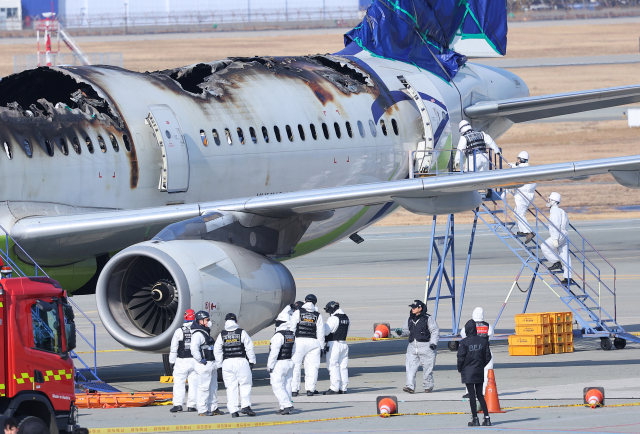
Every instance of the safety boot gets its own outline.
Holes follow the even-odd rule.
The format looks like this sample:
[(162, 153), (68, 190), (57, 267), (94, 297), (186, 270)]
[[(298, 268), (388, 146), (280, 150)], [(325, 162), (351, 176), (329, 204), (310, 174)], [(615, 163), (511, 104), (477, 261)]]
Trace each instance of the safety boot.
[(323, 395), (330, 395), (339, 394), (339, 392), (334, 391), (331, 389), (328, 390), (324, 392), (323, 391)]
[(408, 387), (404, 387), (403, 390), (405, 392), (412, 394), (414, 393), (414, 390)]
[(210, 411), (208, 411), (204, 413), (199, 413), (198, 417), (199, 416), (213, 416), (213, 413)]
[(176, 406), (175, 406), (170, 409), (170, 412), (174, 413), (177, 412), (182, 412), (183, 410), (182, 406), (178, 406), (180, 405)]
[(222, 415), (225, 413), (218, 408), (216, 408), (216, 409), (210, 412), (212, 416), (218, 415)]
[(319, 394), (320, 393), (316, 390), (317, 391), (307, 391), (307, 396), (311, 397), (311, 396)]
[(340, 394), (345, 394), (348, 392), (345, 390), (341, 390), (337, 393)]
[(484, 420), (482, 423), (482, 426), (492, 426), (490, 419), (490, 417), (486, 416), (485, 415)]
[(471, 421), (471, 422), (468, 423), (468, 426), (472, 427), (473, 426), (480, 426), (479, 420), (478, 417), (473, 417)]
[(281, 409), (275, 412), (276, 414), (283, 415), (287, 415), (291, 413), (292, 407), (286, 407), (288, 408)]
[(297, 391), (292, 391), (292, 397), (296, 397), (299, 396), (299, 392)]
[(187, 410), (189, 412), (194, 412), (198, 411), (197, 408), (193, 407), (188, 407)]
[(562, 265), (560, 261), (556, 262), (547, 269), (550, 271), (560, 270), (562, 269)]
[(232, 418), (236, 418), (239, 417), (239, 413), (237, 412), (235, 412), (231, 414)]
[(534, 233), (528, 233), (525, 240), (525, 244), (527, 244), (532, 241), (535, 235)]
[(252, 410), (250, 406), (246, 407), (245, 407), (240, 410), (240, 413), (245, 414), (248, 416), (256, 416), (256, 413)]

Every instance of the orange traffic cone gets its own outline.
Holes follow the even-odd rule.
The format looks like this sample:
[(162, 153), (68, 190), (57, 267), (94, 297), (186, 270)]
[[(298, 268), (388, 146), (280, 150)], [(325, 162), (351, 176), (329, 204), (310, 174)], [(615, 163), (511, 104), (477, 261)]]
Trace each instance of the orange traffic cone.
[(387, 338), (389, 335), (389, 327), (384, 324), (380, 324), (375, 327), (375, 329), (373, 339), (373, 340), (383, 338)]
[(590, 388), (592, 387), (588, 387), (584, 389), (584, 402), (589, 405), (593, 408), (604, 406), (604, 389), (599, 387)]
[(377, 398), (377, 413), (382, 417), (388, 417), (393, 414), (397, 414), (397, 398), (394, 396), (382, 396)]
[(507, 413), (501, 410), (495, 378), (493, 369), (489, 369), (487, 374), (488, 380), (487, 385), (485, 393), (485, 400), (487, 404), (487, 408), (489, 413)]

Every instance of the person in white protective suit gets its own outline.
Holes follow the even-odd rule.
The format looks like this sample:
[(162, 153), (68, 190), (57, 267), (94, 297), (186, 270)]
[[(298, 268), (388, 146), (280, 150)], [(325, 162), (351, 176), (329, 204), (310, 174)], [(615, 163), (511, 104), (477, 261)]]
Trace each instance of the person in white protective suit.
[(218, 387), (217, 382), (217, 371), (218, 365), (215, 360), (213, 348), (214, 341), (210, 334), (210, 326), (211, 328), (210, 315), (205, 311), (200, 311), (195, 314), (196, 323), (192, 324), (192, 337), (190, 347), (190, 351), (194, 360), (195, 368), (198, 378), (197, 409), (200, 416), (212, 416), (225, 414), (218, 408), (217, 391)]
[(415, 300), (410, 306), (411, 312), (402, 329), (396, 329), (396, 334), (404, 337), (408, 337), (409, 342), (406, 355), (406, 385), (402, 390), (408, 393), (414, 393), (416, 389), (416, 375), (420, 366), (422, 366), (423, 372), (423, 385), (425, 394), (433, 391), (434, 385), (434, 381), (432, 372), (435, 364), (437, 353), (437, 346), (439, 339), (439, 329), (434, 318), (427, 314), (427, 306), (420, 300)]
[(459, 125), (460, 137), (455, 158), (455, 166), (460, 166), (463, 152), (464, 154), (464, 161), (466, 168), (461, 168), (461, 170), (471, 172), (478, 171), (478, 172), (490, 170), (490, 162), (487, 147), (492, 150), (497, 154), (501, 154), (500, 150), (492, 138), (488, 134), (481, 131), (475, 131), (471, 126), (468, 121), (462, 120)]
[[(536, 183), (528, 183), (517, 189), (507, 190), (514, 195), (516, 220), (518, 227), (517, 236), (526, 236), (525, 243), (526, 244), (533, 240), (535, 235), (532, 230), (527, 221), (526, 215), (529, 208), (535, 197), (535, 193), (537, 185)], [(528, 152), (522, 150), (518, 155), (515, 165), (508, 163), (513, 168), (529, 167), (529, 156)]]
[(316, 386), (321, 357), (325, 343), (324, 326), (324, 322), (316, 307), (317, 299), (315, 295), (310, 294), (305, 297), (305, 304), (293, 313), (291, 321), (291, 331), (295, 331), (296, 341), (296, 349), (293, 356), (294, 366), (292, 386), (292, 396), (298, 396), (300, 388), (300, 381), (302, 364), (304, 361), (305, 375), (305, 387), (308, 397), (318, 393)]
[[(482, 307), (476, 307), (472, 314), (472, 319), (476, 324), (476, 329), (478, 337), (486, 338), (487, 342), (494, 333), (494, 329), (492, 325), (484, 321), (484, 312)], [(493, 354), (491, 351), (491, 361), (485, 366), (484, 371), (483, 393), (485, 393), (487, 385), (488, 371), (493, 368), (494, 364)], [(466, 333), (464, 327), (460, 331), (460, 335), (462, 339), (466, 338)], [(469, 398), (469, 394), (467, 392), (462, 398)]]
[[(548, 198), (547, 207), (550, 207), (550, 214), (549, 237), (540, 247), (545, 257), (552, 265), (547, 268), (551, 271), (562, 270), (564, 279), (560, 282), (565, 285), (575, 283), (571, 277), (571, 259), (569, 251), (568, 232), (569, 219), (565, 211), (558, 206), (561, 201), (561, 195), (556, 192), (552, 192)], [(562, 261), (564, 261), (564, 267)]]
[(185, 392), (185, 383), (188, 378), (189, 390), (187, 404), (187, 411), (196, 411), (197, 377), (194, 361), (190, 352), (191, 332), (191, 326), (195, 318), (195, 313), (192, 309), (188, 309), (184, 315), (185, 322), (182, 327), (176, 330), (173, 335), (170, 348), (169, 362), (174, 365), (173, 370), (173, 406), (169, 411), (173, 413), (183, 411), (182, 406), (184, 402)]
[[(227, 407), (233, 418), (238, 417), (240, 413), (250, 416), (257, 415), (251, 408), (252, 369), (256, 362), (256, 358), (253, 347), (253, 342), (246, 331), (240, 328), (237, 323), (236, 314), (230, 313), (225, 316), (224, 330), (219, 335), (214, 346), (214, 352), (216, 360), (222, 360), (222, 374), (224, 383), (227, 390)], [(238, 392), (240, 393), (241, 404), (238, 399)]]
[(325, 395), (342, 394), (346, 393), (349, 382), (348, 375), (348, 357), (349, 349), (346, 341), (350, 325), (350, 321), (348, 317), (340, 307), (339, 303), (331, 300), (324, 309), (330, 315), (325, 324), (325, 332), (328, 349), (326, 351), (326, 362), (330, 377), (330, 389), (322, 393)]
[(267, 367), (273, 392), (279, 403), (279, 409), (275, 414), (285, 415), (290, 414), (293, 408), (292, 401), (292, 384), (294, 364), (292, 358), (295, 348), (295, 336), (294, 332), (290, 330), (290, 317), (288, 312), (283, 311), (276, 319), (276, 332), (270, 341), (270, 348)]

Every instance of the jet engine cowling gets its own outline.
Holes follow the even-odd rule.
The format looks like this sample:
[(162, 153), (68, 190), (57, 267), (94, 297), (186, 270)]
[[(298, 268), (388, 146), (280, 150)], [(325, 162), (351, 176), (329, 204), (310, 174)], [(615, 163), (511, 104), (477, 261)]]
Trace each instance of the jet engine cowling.
[(111, 259), (100, 274), (96, 289), (97, 308), (104, 326), (114, 339), (128, 348), (149, 352), (167, 352), (174, 332), (184, 322), (183, 315), (186, 309), (209, 311), (213, 323), (211, 333), (214, 337), (222, 330), (226, 314), (232, 312), (238, 316), (238, 324), (250, 334), (254, 333), (269, 325), (282, 309), (295, 301), (295, 282), (289, 270), (280, 263), (240, 247), (221, 242), (202, 240), (177, 240), (168, 242), (153, 240), (134, 245), (120, 252)]

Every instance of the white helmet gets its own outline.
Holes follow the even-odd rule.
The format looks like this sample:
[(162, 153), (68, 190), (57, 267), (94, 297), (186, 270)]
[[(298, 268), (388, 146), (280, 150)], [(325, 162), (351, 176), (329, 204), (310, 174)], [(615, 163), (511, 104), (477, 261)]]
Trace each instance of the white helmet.
[(552, 200), (556, 202), (559, 203), (561, 202), (561, 196), (560, 194), (556, 192), (552, 192), (547, 199)]
[(518, 158), (522, 159), (520, 160), (528, 161), (529, 159), (529, 155), (527, 151), (522, 151), (518, 154)]
[(470, 124), (467, 120), (462, 120), (459, 124), (459, 129), (460, 133), (463, 133), (471, 129), (471, 125)]

